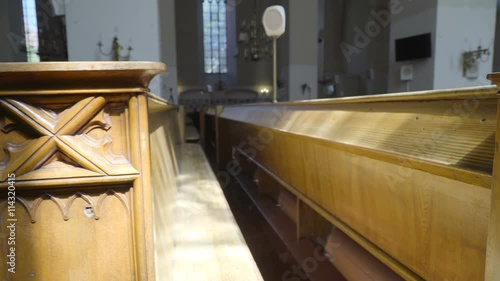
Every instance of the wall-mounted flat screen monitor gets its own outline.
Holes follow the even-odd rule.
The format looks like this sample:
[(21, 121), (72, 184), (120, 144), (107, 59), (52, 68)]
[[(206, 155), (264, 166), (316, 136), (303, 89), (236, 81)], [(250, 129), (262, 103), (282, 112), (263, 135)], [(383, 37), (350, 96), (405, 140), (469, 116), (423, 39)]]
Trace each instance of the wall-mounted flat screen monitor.
[(420, 35), (398, 39), (395, 42), (396, 57), (396, 61), (406, 61), (426, 58), (430, 58), (432, 53), (431, 40), (431, 33), (426, 33)]

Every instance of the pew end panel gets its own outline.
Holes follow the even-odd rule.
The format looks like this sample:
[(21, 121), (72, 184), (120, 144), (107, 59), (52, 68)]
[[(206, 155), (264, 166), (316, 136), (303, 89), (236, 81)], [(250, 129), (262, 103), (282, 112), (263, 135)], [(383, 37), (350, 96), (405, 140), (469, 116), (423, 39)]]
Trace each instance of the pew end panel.
[[(74, 62), (68, 63), (0, 64), (0, 244), (0, 279), (12, 281), (33, 279), (42, 280), (113, 280), (134, 281), (187, 279), (192, 280), (262, 280), (260, 273), (232, 215), (221, 189), (199, 145), (185, 143), (185, 108), (175, 106), (149, 92), (148, 85), (153, 76), (166, 72), (163, 63), (133, 62)], [(11, 275), (7, 269), (9, 245), (2, 240), (10, 235), (8, 228), (11, 208), (7, 198), (9, 187), (16, 185), (16, 213), (16, 273)]]
[(4, 149), (0, 153), (0, 178), (1, 237), (7, 237), (7, 204), (8, 175), (15, 174), (16, 254), (16, 274), (7, 272), (6, 254), (8, 244), (0, 242), (0, 280), (26, 280), (33, 277), (42, 280), (151, 280), (155, 280), (152, 221), (147, 97), (149, 81), (156, 75), (165, 72), (165, 65), (161, 63), (135, 62), (122, 63), (106, 62), (81, 62), (77, 63), (40, 63), (0, 64), (0, 144)]

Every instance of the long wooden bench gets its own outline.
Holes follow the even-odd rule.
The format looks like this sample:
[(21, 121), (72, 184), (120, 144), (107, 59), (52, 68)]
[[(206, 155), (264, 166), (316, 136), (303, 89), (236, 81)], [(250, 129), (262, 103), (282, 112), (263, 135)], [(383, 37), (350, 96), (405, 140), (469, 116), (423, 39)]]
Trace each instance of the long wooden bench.
[(228, 106), (220, 109), (217, 118), (217, 160), (221, 172), (238, 176), (248, 170), (248, 161), (297, 198), (298, 209), (297, 232), (301, 233), (305, 224), (311, 235), (320, 235), (318, 228), (307, 224), (316, 217), (325, 219), (406, 280), (498, 280), (500, 247), (499, 196), (496, 190), (500, 171), (495, 145), (498, 129), (498, 99), (496, 86), (470, 88), (286, 103)]
[(151, 158), (151, 169), (153, 198), (156, 268), (156, 280), (174, 281), (209, 280), (260, 281), (262, 277), (236, 223), (220, 186), (199, 144), (184, 143), (181, 131), (185, 124), (182, 111), (160, 99), (150, 95), (149, 104), (149, 128), (152, 151)]

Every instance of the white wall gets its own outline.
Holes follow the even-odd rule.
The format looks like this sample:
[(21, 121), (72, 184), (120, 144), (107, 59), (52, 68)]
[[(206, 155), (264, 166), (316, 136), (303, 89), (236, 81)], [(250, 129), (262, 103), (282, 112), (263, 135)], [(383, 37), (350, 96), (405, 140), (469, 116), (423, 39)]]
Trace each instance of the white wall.
[(499, 4), (500, 0), (498, 0), (497, 5), (496, 16), (497, 20), (496, 21), (495, 36), (494, 51), (493, 56), (494, 54), (493, 67), (493, 71), (496, 72), (500, 71), (500, 20), (498, 20), (500, 15), (500, 6)]
[[(54, 14), (58, 16), (65, 15), (65, 1), (59, 0), (50, 0), (50, 2), (54, 10)], [(69, 2), (68, 0), (67, 2)]]
[(205, 79), (203, 69), (203, 53), (202, 16), (202, 9), (200, 1), (195, 1), (175, 0), (176, 39), (177, 53), (177, 63), (179, 90), (181, 92), (186, 88), (205, 85)]
[[(133, 49), (131, 59), (135, 61), (161, 61), (160, 50), (159, 17), (157, 0), (71, 0), (66, 3), (66, 14), (69, 61), (110, 60), (110, 58), (99, 54), (97, 44), (100, 39), (104, 45), (103, 49), (104, 53), (110, 51), (112, 41), (114, 36), (118, 37), (121, 44), (126, 48), (131, 45)], [(161, 79), (156, 79), (151, 84), (152, 93), (159, 93), (161, 89)]]
[(21, 46), (25, 36), (24, 32), (23, 9), (21, 0), (0, 0), (0, 62), (26, 62), (27, 58), (26, 53), (19, 50)]
[[(240, 87), (252, 88), (258, 91), (262, 87), (272, 88), (272, 58), (262, 59), (256, 62), (255, 61), (245, 60), (243, 52), (243, 44), (236, 44), (239, 48), (239, 56), (235, 59), (236, 65), (236, 84)], [(233, 34), (237, 35), (243, 21), (247, 21), (247, 25), (254, 17), (255, 1), (243, 0), (245, 1), (236, 1), (236, 3), (240, 3), (236, 6), (236, 13), (235, 30)], [(257, 15), (257, 23), (260, 24), (262, 20), (263, 13), (266, 8), (274, 4), (273, 0), (260, 0)], [(232, 50), (230, 45), (229, 48), (229, 57), (235, 54), (236, 45)], [(272, 45), (271, 42), (268, 46), (270, 51), (272, 52)]]
[(9, 17), (8, 8), (8, 1), (0, 1), (0, 62), (8, 62), (13, 60), (12, 55), (12, 48), (9, 42), (8, 35), (10, 31)]
[(158, 61), (160, 58), (159, 44), (158, 7), (157, 0), (142, 0), (140, 3), (135, 0), (71, 0), (66, 6), (66, 18), (67, 26), (69, 59), (73, 61), (96, 60), (109, 60), (110, 58), (99, 54), (97, 43), (101, 40), (104, 45), (102, 51), (109, 52), (114, 35), (119, 38), (120, 43), (126, 47), (130, 44), (133, 48), (131, 60), (153, 60)]
[(277, 96), (278, 100), (288, 100), (289, 74), (290, 74), (289, 67), (289, 61), (290, 57), (289, 53), (290, 49), (290, 30), (289, 8), (290, 4), (289, 0), (279, 0), (276, 4), (284, 7), (287, 16), (285, 33), (277, 40), (277, 78), (280, 83), (278, 86), (278, 92)]
[[(386, 25), (381, 25), (380, 31), (376, 37), (372, 38), (372, 41), (368, 50), (368, 57), (365, 63), (365, 68), (361, 70), (358, 74), (365, 80), (366, 94), (378, 94), (387, 93), (388, 87), (388, 72), (389, 68), (388, 64), (390, 43), (390, 24)], [(374, 13), (378, 14), (383, 13), (390, 12), (390, 3), (386, 0), (372, 0), (369, 5), (370, 13), (368, 21), (373, 21), (379, 23), (372, 14)]]
[[(318, 55), (318, 0), (292, 0), (289, 5), (289, 13), (287, 16), (289, 31), (289, 86), (288, 88), (290, 100), (300, 100), (317, 98), (318, 88), (318, 68), (317, 63)], [(310, 85), (310, 90), (303, 93), (302, 88), (303, 83)]]
[[(343, 73), (357, 75), (361, 78), (365, 78), (370, 67), (368, 61), (373, 53), (374, 44), (379, 38), (380, 34), (373, 37), (369, 37), (369, 42), (366, 46), (357, 44), (355, 43), (360, 33), (359, 30), (364, 34), (366, 34), (365, 30), (368, 22), (371, 21), (370, 11), (371, 9), (369, 2), (365, 0), (347, 0), (344, 5), (345, 12), (346, 14), (343, 23), (344, 28), (342, 31), (342, 44), (346, 43), (359, 49), (359, 53), (353, 53), (347, 57), (341, 52), (339, 59), (343, 61), (344, 64)], [(360, 79), (361, 84), (358, 93), (345, 93), (348, 95), (362, 95), (367, 92), (365, 79)], [(340, 45), (339, 49), (345, 48)], [(384, 50), (378, 50), (382, 52)]]
[[(204, 71), (204, 55), (203, 32), (203, 14), (202, 1), (195, 1), (175, 0), (176, 30), (177, 59), (178, 63), (179, 92), (192, 88), (206, 88), (207, 85), (213, 85), (215, 90), (219, 82), (219, 74), (206, 74)], [(234, 25), (236, 14), (236, 8), (232, 7), (228, 4), (226, 7), (228, 32), (228, 47), (227, 60), (229, 73), (220, 75), (220, 79), (224, 85), (230, 87), (234, 85), (236, 78), (236, 64), (234, 56), (235, 52), (235, 40), (236, 29), (229, 25)]]
[[(479, 64), (479, 79), (468, 79), (463, 76), (463, 65), (462, 56), (463, 52), (476, 49), (480, 45), (489, 49), (493, 54), (494, 50), (496, 14), (496, 0), (426, 0), (410, 2), (406, 0), (401, 2), (404, 6), (404, 10), (400, 14), (393, 17), (391, 29), (391, 42), (389, 66), (389, 92), (398, 92), (406, 90), (406, 83), (400, 81), (399, 75), (401, 66), (405, 64), (413, 64), (414, 78), (410, 83), (410, 91), (421, 90), (451, 88), (474, 86), (487, 84), (486, 75), (492, 71), (493, 55), (486, 61)], [(431, 32), (432, 48), (432, 58), (406, 62), (395, 62), (394, 42), (396, 39), (420, 34)]]
[[(437, 14), (437, 0), (421, 0), (417, 1), (401, 0), (402, 11), (392, 17), (390, 34), (388, 92), (401, 92), (406, 91), (406, 83), (400, 80), (400, 70), (402, 65), (407, 64), (412, 64), (414, 72), (413, 79), (410, 83), (410, 90), (412, 91), (433, 89), (434, 83), (434, 59), (436, 55), (434, 48), (436, 30)], [(423, 59), (409, 62), (395, 62), (395, 40), (424, 33), (431, 33), (432, 51), (432, 58)]]
[[(215, 90), (218, 84), (219, 78), (218, 74), (204, 74), (203, 47), (203, 32), (202, 9), (201, 0), (192, 1), (180, 0), (175, 1), (176, 20), (178, 72), (179, 80), (179, 87), (181, 91), (191, 88), (203, 88), (207, 85), (213, 85)], [(228, 73), (220, 75), (220, 78), (226, 88), (251, 88), (258, 91), (263, 86), (270, 88), (272, 84), (272, 60), (268, 59), (255, 62), (245, 60), (243, 54), (243, 45), (237, 43), (236, 39), (243, 20), (248, 23), (253, 17), (254, 13), (255, 2), (250, 0), (238, 1), (227, 1), (227, 7), (228, 61)], [(261, 21), (261, 16), (263, 12), (268, 6), (273, 5), (273, 0), (260, 0), (257, 21)], [(238, 46), (239, 48), (239, 56), (235, 57)]]
[[(343, 5), (345, 12), (344, 27), (342, 41), (357, 48), (360, 52), (351, 54), (347, 59), (342, 52), (338, 59), (343, 61), (344, 65), (344, 73), (359, 76), (361, 83), (358, 93), (346, 93), (349, 95), (358, 95), (380, 93), (385, 93), (387, 90), (387, 81), (390, 25), (390, 8), (386, 0), (377, 1), (355, 0), (344, 1)], [(356, 44), (362, 34), (368, 38), (367, 44)], [(376, 20), (372, 14), (376, 14), (381, 20)], [(370, 71), (374, 76), (369, 76)]]
[[(389, 53), (390, 19), (381, 23), (374, 18), (373, 13), (388, 13), (388, 0), (325, 0), (323, 9), (319, 12), (324, 14), (324, 41), (323, 72), (320, 71), (319, 76), (330, 84), (334, 75), (336, 78), (337, 96), (344, 95), (357, 95), (387, 93)], [(360, 30), (365, 36), (368, 28), (369, 42), (365, 45), (358, 45)], [(356, 51), (350, 54), (345, 47), (352, 48)], [(351, 78), (359, 82), (350, 83)], [(346, 86), (356, 84), (355, 88)], [(324, 89), (319, 88), (324, 94)]]
[[(348, 14), (344, 12), (348, 0), (324, 0), (324, 6), (322, 10), (324, 21), (324, 46), (323, 67), (324, 75), (329, 76), (344, 72), (346, 61), (339, 46), (342, 41), (342, 37), (344, 28), (344, 18), (353, 15), (350, 13)], [(351, 12), (355, 12), (358, 10), (353, 10)]]
[[(497, 3), (496, 0), (438, 0), (437, 23), (434, 70), (434, 89), (464, 87), (484, 85), (489, 83), (486, 79), (486, 75), (492, 71), (495, 34), (496, 8)], [(468, 79), (463, 77), (462, 56), (463, 52), (472, 50), (476, 50), (479, 45), (484, 48), (488, 48), (491, 53), (487, 61), (479, 63), (479, 79)]]
[(160, 50), (161, 60), (167, 64), (167, 75), (162, 80), (162, 96), (166, 99), (170, 99), (170, 94), (175, 102), (177, 102), (178, 98), (177, 88), (178, 84), (177, 61), (176, 33), (175, 16), (175, 0), (162, 0), (158, 1), (159, 7), (160, 37)]

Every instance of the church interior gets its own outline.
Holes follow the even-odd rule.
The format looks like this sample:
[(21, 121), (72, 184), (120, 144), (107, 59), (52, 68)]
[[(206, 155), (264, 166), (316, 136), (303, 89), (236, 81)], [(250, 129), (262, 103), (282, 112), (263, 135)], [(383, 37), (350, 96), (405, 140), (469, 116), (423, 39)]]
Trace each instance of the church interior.
[(216, 280), (239, 281), (412, 281), (500, 281), (500, 96), (500, 0), (68, 0), (0, 0), (0, 281), (177, 281)]

